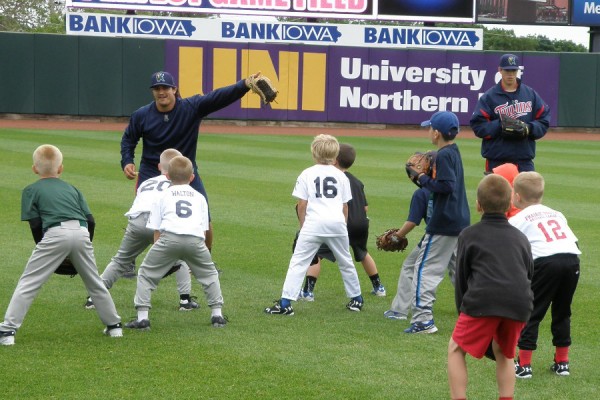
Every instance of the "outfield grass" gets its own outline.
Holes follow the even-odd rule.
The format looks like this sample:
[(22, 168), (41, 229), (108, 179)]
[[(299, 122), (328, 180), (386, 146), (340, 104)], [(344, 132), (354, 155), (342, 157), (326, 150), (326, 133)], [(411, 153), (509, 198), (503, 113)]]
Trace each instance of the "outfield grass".
[[(82, 307), (86, 295), (81, 279), (55, 276), (41, 290), (16, 337), (16, 346), (0, 348), (0, 390), (4, 399), (204, 398), (209, 399), (447, 399), (446, 348), (456, 318), (452, 287), (447, 278), (440, 287), (434, 313), (439, 331), (436, 335), (408, 335), (401, 333), (408, 323), (386, 320), (381, 315), (389, 307), (396, 287), (400, 266), (406, 254), (376, 252), (374, 245), (375, 234), (404, 222), (414, 185), (407, 180), (402, 164), (413, 151), (431, 149), (426, 133), (422, 138), (394, 138), (338, 137), (356, 146), (359, 158), (351, 171), (364, 182), (369, 202), (371, 225), (370, 247), (389, 297), (376, 299), (368, 294), (371, 284), (359, 263), (358, 270), (366, 301), (363, 313), (345, 311), (346, 299), (337, 267), (326, 261), (315, 292), (315, 303), (295, 303), (295, 317), (268, 316), (262, 312), (281, 292), (297, 224), (291, 192), (298, 173), (311, 164), (309, 136), (214, 135), (205, 132), (200, 136), (198, 162), (209, 194), (215, 232), (214, 259), (224, 271), (221, 282), (230, 324), (224, 329), (211, 329), (206, 304), (201, 300), (201, 309), (190, 313), (176, 312), (178, 300), (174, 278), (166, 279), (153, 295), (152, 332), (126, 332), (123, 339), (104, 338), (97, 314)], [(83, 191), (98, 223), (94, 243), (100, 272), (119, 246), (134, 191), (132, 182), (125, 179), (119, 167), (120, 132), (73, 132), (0, 129), (0, 148), (3, 154), (2, 203), (0, 238), (0, 314), (4, 312), (34, 243), (26, 223), (20, 221), (20, 191), (37, 178), (31, 171), (33, 149), (44, 142), (59, 146), (65, 157), (63, 178)], [(600, 273), (598, 269), (599, 218), (597, 207), (600, 197), (600, 142), (543, 141), (538, 142), (537, 170), (546, 177), (545, 204), (563, 211), (581, 242), (582, 275), (573, 305), (571, 362), (572, 376), (560, 379), (548, 371), (553, 352), (548, 320), (542, 324), (538, 350), (533, 359), (534, 379), (517, 382), (516, 397), (522, 399), (595, 399), (599, 367), (597, 334)], [(478, 142), (466, 133), (457, 140), (463, 157), (473, 223), (480, 218), (474, 211), (475, 188), (484, 171)], [(470, 399), (496, 399), (494, 366), (490, 361), (469, 359)], [(120, 280), (110, 292), (124, 321), (134, 317), (133, 298), (136, 281)], [(409, 237), (412, 247), (424, 230), (419, 227)], [(203, 300), (199, 285), (194, 283), (193, 292)]]

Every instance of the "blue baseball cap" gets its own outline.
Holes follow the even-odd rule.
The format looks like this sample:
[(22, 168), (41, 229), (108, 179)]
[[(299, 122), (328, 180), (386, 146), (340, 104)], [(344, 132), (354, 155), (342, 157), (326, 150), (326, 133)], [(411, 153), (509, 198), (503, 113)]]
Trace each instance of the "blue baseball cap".
[(150, 88), (153, 88), (157, 86), (178, 87), (177, 86), (173, 77), (169, 72), (161, 71), (152, 74), (151, 83)]
[(460, 126), (458, 118), (454, 113), (447, 111), (440, 111), (433, 114), (430, 120), (424, 121), (421, 124), (422, 127), (427, 127), (431, 126), (435, 130), (439, 131), (446, 140), (451, 140), (455, 138), (459, 131)]
[(499, 66), (501, 69), (508, 70), (518, 70), (519, 68), (519, 59), (516, 55), (512, 54), (505, 54), (501, 57), (500, 61)]

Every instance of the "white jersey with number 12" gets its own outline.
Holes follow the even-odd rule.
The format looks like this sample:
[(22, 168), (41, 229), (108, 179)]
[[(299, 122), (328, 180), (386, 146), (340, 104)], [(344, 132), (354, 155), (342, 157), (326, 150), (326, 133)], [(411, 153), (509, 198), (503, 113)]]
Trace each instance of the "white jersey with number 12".
[(510, 217), (509, 222), (525, 234), (531, 243), (533, 259), (549, 256), (562, 253), (577, 254), (582, 254), (577, 245), (578, 239), (569, 227), (566, 219), (562, 213), (540, 204), (527, 207), (511, 218)]

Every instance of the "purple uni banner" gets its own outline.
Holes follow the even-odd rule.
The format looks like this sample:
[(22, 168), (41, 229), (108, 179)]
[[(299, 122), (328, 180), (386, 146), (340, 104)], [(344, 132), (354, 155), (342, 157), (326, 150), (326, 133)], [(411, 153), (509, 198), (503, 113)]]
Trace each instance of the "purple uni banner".
[[(416, 125), (436, 111), (447, 110), (457, 113), (462, 124), (467, 125), (479, 97), (499, 81), (498, 62), (501, 54), (430, 50), (402, 50), (320, 46), (251, 44), (170, 40), (166, 44), (165, 67), (176, 76), (183, 96), (207, 92), (233, 83), (259, 70), (271, 79), (279, 92), (276, 103), (262, 105), (258, 96), (249, 94), (240, 101), (216, 113), (210, 114), (212, 118), (368, 123), (407, 125)], [(555, 55), (520, 55), (523, 65), (519, 73), (524, 83), (534, 88), (548, 104), (553, 112), (558, 109), (559, 56)], [(551, 125), (556, 127), (557, 115), (552, 113)]]

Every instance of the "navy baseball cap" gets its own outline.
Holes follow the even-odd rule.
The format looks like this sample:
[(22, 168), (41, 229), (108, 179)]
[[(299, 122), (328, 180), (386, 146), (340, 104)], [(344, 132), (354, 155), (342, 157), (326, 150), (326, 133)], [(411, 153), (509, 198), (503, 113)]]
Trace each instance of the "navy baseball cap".
[(447, 140), (451, 140), (455, 138), (459, 131), (459, 126), (460, 126), (458, 118), (454, 113), (447, 111), (440, 111), (433, 114), (430, 120), (424, 121), (421, 124), (422, 127), (427, 127), (431, 126), (435, 130), (439, 131), (443, 136)]
[(501, 57), (500, 61), (499, 66), (501, 69), (508, 70), (518, 70), (519, 68), (519, 59), (516, 55), (512, 54), (505, 54)]
[(157, 86), (178, 87), (177, 86), (173, 77), (169, 72), (161, 71), (152, 74), (151, 83), (150, 88), (153, 88)]

